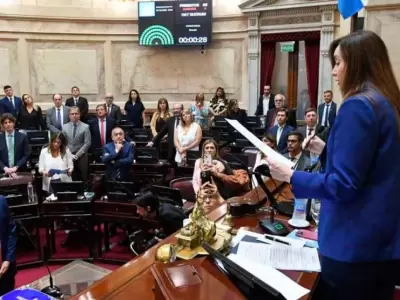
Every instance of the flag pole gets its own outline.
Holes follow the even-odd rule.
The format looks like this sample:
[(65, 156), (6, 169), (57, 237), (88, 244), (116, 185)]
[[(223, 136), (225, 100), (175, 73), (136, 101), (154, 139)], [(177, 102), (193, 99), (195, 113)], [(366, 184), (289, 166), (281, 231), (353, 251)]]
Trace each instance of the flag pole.
[(355, 13), (351, 18), (351, 25), (350, 25), (351, 27), (350, 32), (354, 32), (357, 31), (357, 25), (358, 17), (358, 13)]

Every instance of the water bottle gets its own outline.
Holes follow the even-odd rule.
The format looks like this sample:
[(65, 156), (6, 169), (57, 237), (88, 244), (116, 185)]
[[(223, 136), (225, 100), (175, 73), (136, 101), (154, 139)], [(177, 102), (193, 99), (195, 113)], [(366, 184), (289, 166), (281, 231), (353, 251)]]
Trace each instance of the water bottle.
[(308, 227), (309, 223), (306, 219), (307, 199), (295, 199), (294, 211), (293, 212), (292, 218), (293, 219), (289, 220), (289, 224), (295, 227)]
[(32, 203), (34, 200), (34, 191), (33, 186), (31, 182), (29, 182), (27, 187), (27, 191), (29, 203)]

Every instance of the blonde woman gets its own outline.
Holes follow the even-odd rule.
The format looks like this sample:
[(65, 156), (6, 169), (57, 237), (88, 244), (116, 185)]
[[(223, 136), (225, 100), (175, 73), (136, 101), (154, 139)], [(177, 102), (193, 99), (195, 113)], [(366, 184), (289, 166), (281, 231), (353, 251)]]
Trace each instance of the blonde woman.
[(161, 129), (166, 123), (166, 120), (174, 115), (169, 111), (169, 105), (167, 99), (161, 97), (158, 101), (157, 107), (157, 111), (153, 113), (150, 124), (151, 130), (154, 138), (160, 131)]
[(175, 161), (179, 164), (183, 163), (186, 159), (187, 155), (187, 151), (198, 151), (199, 147), (202, 137), (202, 129), (198, 124), (194, 122), (194, 118), (192, 113), (188, 108), (182, 112), (180, 122), (175, 130), (174, 139), (174, 144), (176, 148), (176, 152)]

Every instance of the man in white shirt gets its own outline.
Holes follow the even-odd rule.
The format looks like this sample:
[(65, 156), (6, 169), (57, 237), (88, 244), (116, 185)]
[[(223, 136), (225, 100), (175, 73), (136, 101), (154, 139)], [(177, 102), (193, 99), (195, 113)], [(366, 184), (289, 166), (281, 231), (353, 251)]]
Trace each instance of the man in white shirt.
[(320, 104), (318, 107), (319, 124), (324, 127), (328, 128), (332, 127), (335, 119), (336, 118), (337, 106), (335, 102), (333, 102), (333, 95), (332, 91), (328, 90), (324, 92), (324, 101), (325, 103)]
[(297, 132), (290, 132), (287, 138), (287, 145), (288, 153), (285, 153), (284, 156), (292, 161), (295, 165), (295, 170), (299, 170), (302, 171), (309, 167), (311, 164), (310, 158), (303, 152), (301, 146), (303, 141), (303, 137), (301, 133)]

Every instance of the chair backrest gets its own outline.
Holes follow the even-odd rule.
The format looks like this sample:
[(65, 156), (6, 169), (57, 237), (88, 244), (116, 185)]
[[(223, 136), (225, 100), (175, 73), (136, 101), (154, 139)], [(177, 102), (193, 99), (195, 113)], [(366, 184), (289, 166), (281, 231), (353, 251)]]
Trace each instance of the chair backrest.
[(248, 161), (249, 167), (251, 167), (253, 168), (255, 164), (257, 157), (258, 152), (259, 154), (259, 150), (255, 147), (246, 147), (242, 149), (242, 153), (248, 157)]
[(181, 193), (183, 199), (190, 202), (195, 202), (196, 200), (196, 196), (193, 187), (192, 182), (192, 178), (190, 177), (181, 177), (183, 178), (178, 178), (171, 181), (170, 183), (170, 187), (173, 188), (179, 189)]
[(133, 128), (132, 131), (133, 137), (135, 141), (143, 141), (148, 142), (146, 141), (151, 141), (153, 137), (152, 134), (151, 130), (149, 129), (143, 128), (145, 129), (141, 129)]

